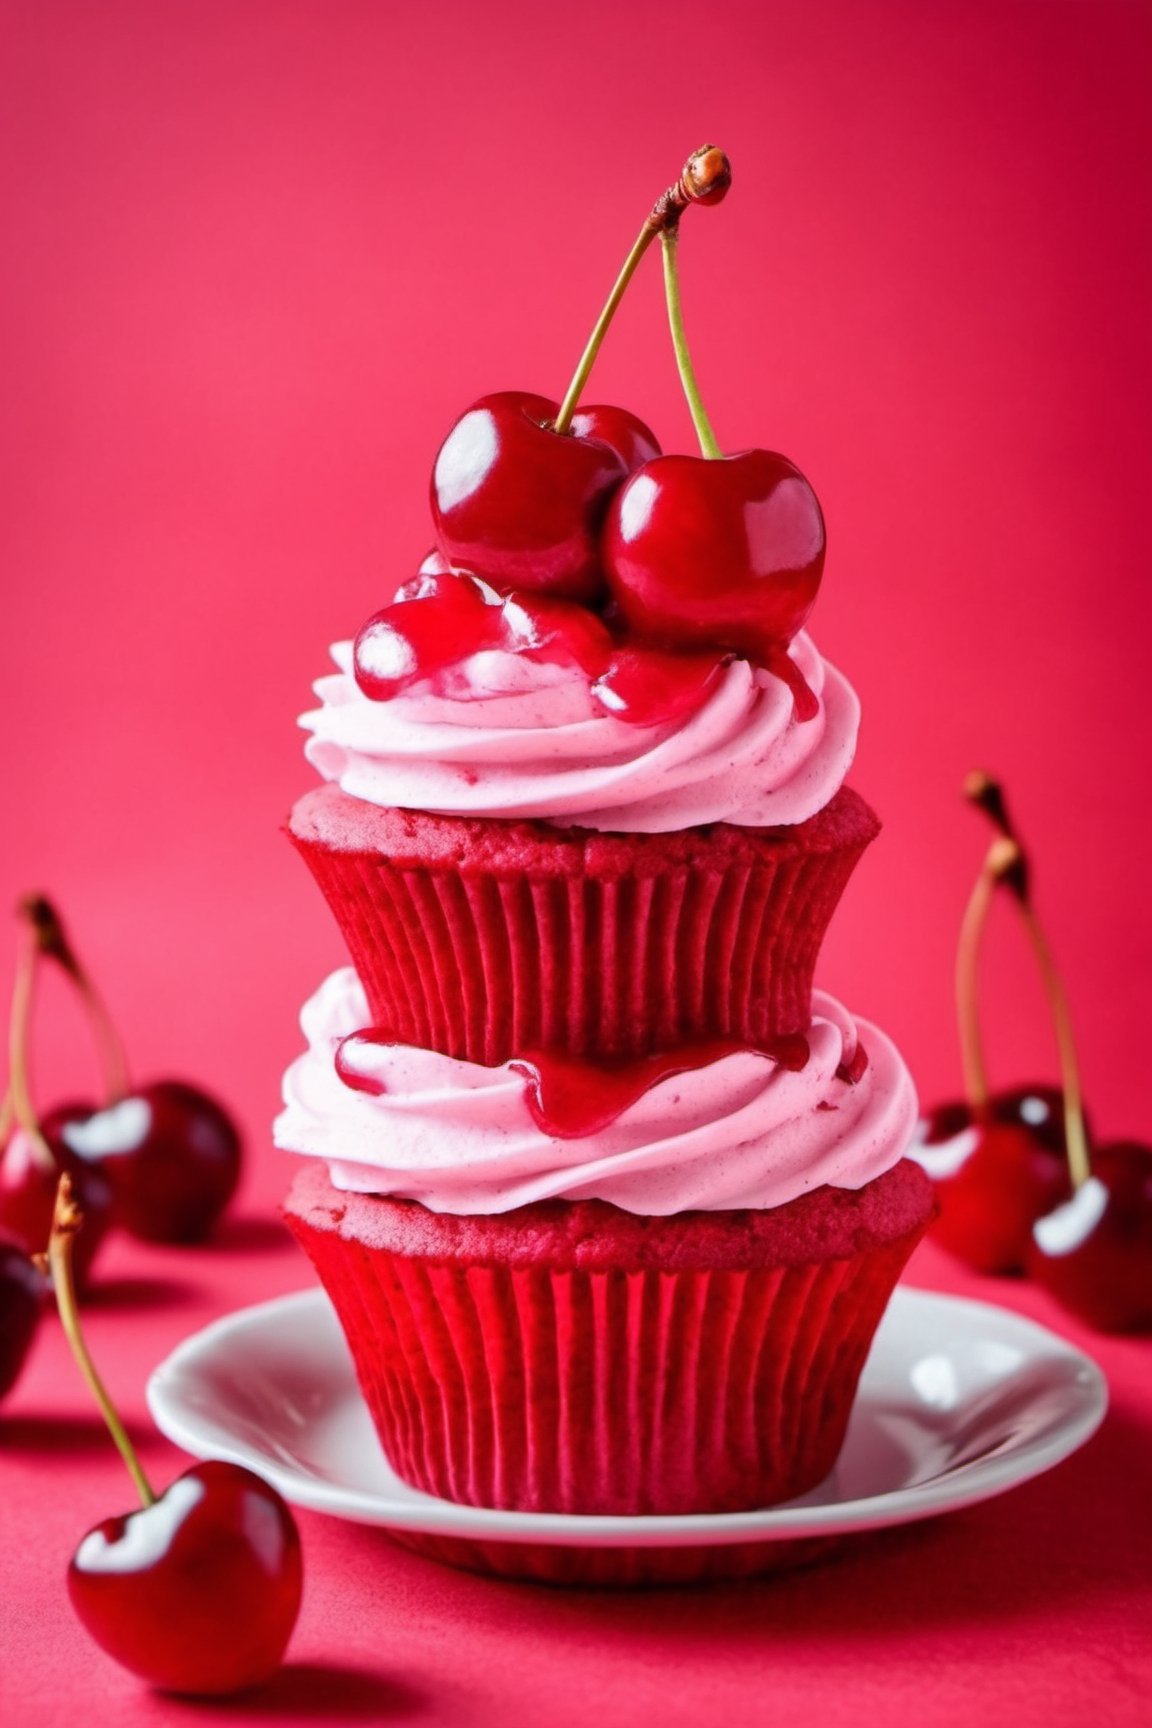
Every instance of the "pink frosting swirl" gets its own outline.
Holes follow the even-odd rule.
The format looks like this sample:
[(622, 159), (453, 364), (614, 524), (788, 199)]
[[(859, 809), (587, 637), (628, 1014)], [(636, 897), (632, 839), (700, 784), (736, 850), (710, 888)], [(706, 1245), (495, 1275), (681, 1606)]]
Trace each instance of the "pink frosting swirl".
[(360, 1044), (356, 1051), (357, 1077), (379, 1091), (348, 1086), (337, 1073), (334, 1054), (340, 1040), (368, 1024), (368, 1004), (351, 968), (335, 972), (305, 1006), (301, 1019), (309, 1050), (288, 1069), (284, 1084), (285, 1107), (273, 1130), (279, 1148), (327, 1160), (335, 1187), (417, 1200), (434, 1212), (495, 1215), (544, 1198), (602, 1199), (634, 1214), (663, 1216), (689, 1209), (773, 1208), (823, 1184), (857, 1190), (901, 1159), (916, 1125), (917, 1105), (912, 1081), (894, 1046), (873, 1025), (859, 1024), (868, 1064), (855, 1084), (836, 1076), (857, 1049), (857, 1027), (842, 1005), (821, 992), (814, 997), (808, 1061), (799, 1073), (757, 1052), (741, 1051), (659, 1081), (606, 1128), (584, 1138), (556, 1138), (541, 1130), (529, 1109), (527, 1078), (509, 1064), (489, 1068), (409, 1046)]
[(442, 814), (531, 818), (607, 831), (662, 832), (720, 821), (754, 827), (799, 824), (823, 808), (842, 785), (854, 756), (859, 720), (859, 702), (845, 679), (821, 658), (810, 638), (801, 632), (788, 651), (819, 702), (815, 718), (797, 722), (791, 693), (776, 675), (735, 658), (702, 689), (699, 702), (676, 719), (654, 726), (637, 725), (604, 712), (593, 699), (587, 674), (575, 665), (542, 665), (498, 649), (465, 660), (451, 697), (417, 689), (386, 701), (372, 701), (361, 692), (351, 672), (352, 643), (336, 643), (331, 653), (339, 671), (316, 682), (321, 707), (302, 716), (300, 724), (311, 733), (305, 752), (322, 776), (363, 801)]

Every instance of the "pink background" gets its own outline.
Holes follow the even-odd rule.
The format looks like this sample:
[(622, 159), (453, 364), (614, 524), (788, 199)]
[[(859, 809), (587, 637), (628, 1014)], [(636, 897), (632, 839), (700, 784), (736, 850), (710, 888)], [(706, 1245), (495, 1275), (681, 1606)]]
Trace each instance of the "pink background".
[[(286, 1178), (266, 1134), (301, 1001), (340, 953), (326, 913), (277, 827), (310, 778), (294, 725), (333, 638), (354, 632), (428, 546), (427, 478), (437, 443), (461, 409), (493, 387), (562, 392), (604, 293), (651, 200), (704, 137), (724, 143), (736, 166), (731, 199), (685, 224), (685, 296), (698, 371), (722, 443), (781, 448), (813, 478), (830, 524), (830, 559), (813, 633), (859, 688), (867, 719), (854, 780), (887, 821), (830, 938), (821, 980), (894, 1031), (930, 1100), (958, 1086), (950, 974), (956, 924), (985, 840), (957, 787), (976, 763), (1001, 772), (1037, 858), (1040, 904), (1071, 988), (1092, 1112), (1103, 1134), (1152, 1134), (1144, 1040), (1152, 899), (1148, 894), (1149, 348), (1151, 10), (1136, 0), (769, 0), (766, 4), (392, 5), (383, 0), (201, 0), (189, 5), (2, 0), (0, 146), (6, 264), (0, 275), (3, 630), (0, 646), (5, 828), (0, 906), (34, 885), (56, 894), (124, 1027), (140, 1073), (196, 1076), (231, 1101), (251, 1133), (246, 1211), (267, 1215)], [(670, 1724), (763, 1696), (757, 1649), (770, 1594), (702, 1612), (725, 1673), (697, 1683), (691, 1654), (674, 1657), (656, 1609), (577, 1613), (529, 1591), (509, 1597), (373, 1542), (374, 1584), (349, 1587), (390, 1661), (396, 1601), (419, 1601), (420, 1661), (452, 1672), (446, 1691), (393, 1699), (392, 1715), (457, 1723), (490, 1721), (440, 1645), (471, 1624), (561, 1723), (584, 1721), (626, 1695)], [(978, 1629), (983, 1568), (1007, 1564), (1002, 1508), (967, 1515), (957, 1552), (918, 1536), (885, 1571), (811, 1575), (790, 1601), (837, 1604), (785, 1622), (804, 1662), (777, 1697), (848, 1709), (879, 1630), (860, 1603), (874, 1589), (898, 1616), (938, 1566), (970, 1568), (941, 1623), (882, 1678), (913, 1699), (924, 1664), (953, 1663), (933, 1722), (968, 1722), (970, 1671), (1009, 1671), (1028, 1627)], [(96, 1311), (130, 1403), (147, 1368), (188, 1328), (236, 1303), (306, 1282), (290, 1250), (255, 1253), (253, 1230), (214, 1258), (180, 1260), (175, 1299), (126, 1324), (114, 1303)], [(54, 1416), (82, 1406), (51, 1340), (16, 1396), (8, 1443), (34, 1495), (48, 1450), (76, 1487), (56, 1548), (128, 1497), (95, 1441), (80, 1459)], [(590, 399), (626, 401), (674, 448), (691, 448), (653, 265), (637, 282), (606, 348)], [(29, 1609), (19, 1685), (49, 1713), (76, 1635), (61, 1617), (57, 1555), (24, 1526), (7, 1536), (8, 1588)], [(1019, 935), (1004, 915), (987, 972), (994, 1075), (1007, 1081), (1052, 1071), (1050, 1034)], [(38, 1073), (43, 1100), (92, 1078), (84, 1032), (59, 990), (46, 991)], [(1015, 1719), (1073, 1720), (1094, 1670), (1056, 1667), (1022, 1690)], [(1051, 1572), (1064, 1499), (1023, 1489), (1018, 1537)], [(361, 1565), (366, 1537), (309, 1521), (317, 1572)], [(618, 1625), (633, 1628), (643, 1663), (662, 1663), (687, 1713), (612, 1657)], [(1066, 1601), (1046, 1590), (1030, 1649), (1066, 1647)], [(1120, 1596), (1095, 1599), (1099, 1673), (1125, 1622)], [(1119, 1502), (1078, 1533), (1107, 1529), (1112, 1576), (1129, 1522)], [(1113, 1373), (1134, 1387), (1142, 1345), (1106, 1346)], [(156, 1276), (156, 1260), (119, 1247), (124, 1278)], [(1120, 1428), (1107, 1468), (1131, 1469), (1135, 1430)], [(1042, 1297), (980, 1287), (1052, 1321)], [(130, 1711), (136, 1691), (103, 1665), (101, 1678)], [(319, 1659), (333, 1628), (315, 1609), (311, 1653)], [(534, 1654), (506, 1634), (511, 1599)], [(920, 1282), (952, 1279), (931, 1249)]]

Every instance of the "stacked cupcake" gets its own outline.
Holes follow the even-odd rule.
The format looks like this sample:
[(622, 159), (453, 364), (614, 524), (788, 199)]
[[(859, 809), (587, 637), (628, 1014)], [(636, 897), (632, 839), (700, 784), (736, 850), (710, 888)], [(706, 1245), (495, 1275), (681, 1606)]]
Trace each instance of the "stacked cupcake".
[(811, 487), (787, 459), (759, 450), (720, 460), (659, 456), (652, 433), (620, 409), (588, 409), (562, 432), (557, 404), (503, 394), (474, 405), (447, 438), (432, 477), (436, 551), (356, 637), (333, 648), (336, 671), (319, 682), (306, 753), (324, 781), (295, 806), (288, 829), (340, 925), (353, 965), (331, 976), (303, 1011), (307, 1050), (288, 1071), (276, 1144), (304, 1158), (287, 1214), (334, 1304), (386, 1455), (402, 1477), (426, 1492), (470, 1505), (580, 1514), (718, 1514), (772, 1505), (813, 1488), (834, 1466), (872, 1334), (933, 1208), (928, 1180), (904, 1155), (917, 1119), (913, 1084), (889, 1040), (812, 987), (819, 946), (848, 878), (879, 823), (846, 784), (860, 718), (854, 693), (802, 630), (825, 560), (823, 521)]

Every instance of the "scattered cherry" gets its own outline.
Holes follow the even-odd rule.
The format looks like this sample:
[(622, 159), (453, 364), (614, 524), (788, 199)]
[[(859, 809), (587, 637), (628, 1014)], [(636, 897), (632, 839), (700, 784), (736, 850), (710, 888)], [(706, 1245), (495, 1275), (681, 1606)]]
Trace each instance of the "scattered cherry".
[(917, 1152), (935, 1181), (939, 1211), (932, 1228), (933, 1239), (975, 1271), (992, 1274), (1020, 1273), (1025, 1267), (1034, 1221), (1066, 1196), (1069, 1187), (1066, 1166), (1040, 1145), (1027, 1126), (990, 1120), (975, 1121), (970, 1117), (966, 1127), (943, 1140), (923, 1139)]
[(68, 1568), (68, 1590), (74, 1609), (90, 1635), (117, 1662), (161, 1690), (212, 1696), (233, 1693), (269, 1679), (279, 1666), (297, 1618), (303, 1586), (298, 1529), (279, 1493), (253, 1473), (231, 1462), (209, 1461), (187, 1469), (153, 1502), (136, 1511), (103, 1520), (81, 1542)]
[(1152, 1147), (1123, 1140), (1093, 1150), (1091, 1172), (1068, 1199), (1034, 1224), (1028, 1266), (1029, 1274), (1068, 1310), (1100, 1330), (1112, 1333), (1152, 1329)]
[(178, 1080), (159, 1080), (134, 1090), (106, 1107), (87, 1110), (71, 1105), (46, 1115), (43, 1128), (50, 1142), (62, 1146), (62, 1163), (85, 1181), (95, 1173), (110, 1184), (114, 1222), (144, 1241), (191, 1245), (206, 1240), (233, 1195), (241, 1172), (241, 1142), (234, 1122), (218, 1102), (198, 1088)]
[(93, 1022), (103, 1060), (108, 1102), (102, 1106), (74, 1103), (59, 1107), (35, 1124), (24, 1080), (16, 1116), (39, 1139), (41, 1171), (33, 1205), (46, 1208), (46, 1175), (54, 1165), (73, 1174), (80, 1202), (90, 1220), (91, 1239), (78, 1254), (81, 1272), (110, 1221), (145, 1240), (187, 1245), (205, 1240), (234, 1193), (241, 1168), (241, 1143), (235, 1124), (220, 1103), (196, 1086), (177, 1080), (159, 1080), (137, 1088), (130, 1083), (122, 1041), (88, 973), (81, 964), (53, 904), (43, 895), (30, 895), (19, 907), (32, 938), (23, 1001), (13, 1009), (27, 1019), (35, 957), (43, 955), (59, 965), (79, 992)]
[(39, 1325), (46, 1286), (43, 1273), (17, 1242), (0, 1237), (0, 1399), (4, 1398), (18, 1380)]
[(1059, 1095), (1047, 1089), (1019, 1088), (997, 1095), (989, 1091), (980, 1038), (977, 981), (979, 952), (993, 895), (1000, 882), (1019, 876), (1022, 855), (1016, 842), (1001, 836), (990, 849), (965, 914), (957, 953), (957, 1003), (968, 1099), (939, 1106), (921, 1124), (917, 1154), (935, 1182), (939, 1211), (932, 1228), (934, 1240), (977, 1272), (1010, 1274), (1022, 1271), (1030, 1249), (1032, 1224), (1071, 1191), (1062, 1133), (1053, 1129), (1052, 1104)]
[(80, 1329), (71, 1272), (71, 1240), (81, 1222), (68, 1175), (62, 1177), (48, 1255), (61, 1320), (81, 1371), (96, 1399), (142, 1499), (140, 1510), (102, 1521), (81, 1542), (68, 1569), (68, 1591), (76, 1613), (92, 1637), (115, 1660), (161, 1690), (198, 1695), (222, 1695), (253, 1686), (269, 1678), (278, 1667), (296, 1621), (302, 1593), (302, 1559), (298, 1532), (291, 1513), (278, 1492), (244, 1467), (218, 1460), (194, 1465), (156, 1496), (95, 1368)]
[(1091, 1149), (1083, 1106), (1078, 1058), (1067, 996), (1032, 899), (1030, 867), (1018, 839), (1001, 786), (988, 774), (977, 771), (966, 780), (965, 795), (989, 817), (1001, 837), (994, 845), (1006, 863), (998, 876), (1014, 898), (1032, 944), (1051, 1009), (1060, 1055), (1063, 1090), (1025, 1088), (1004, 1096), (1001, 1107), (1029, 1124), (1033, 1145), (1064, 1157), (1065, 1192), (1052, 1198), (1031, 1222), (1024, 1254), (1027, 1273), (1075, 1315), (1106, 1332), (1152, 1329), (1152, 1148), (1135, 1141), (1120, 1141)]
[[(0, 1156), (0, 1226), (31, 1255), (42, 1253), (48, 1241), (60, 1172), (69, 1165), (58, 1136), (50, 1132), (47, 1118), (36, 1136), (18, 1127)], [(106, 1177), (95, 1167), (74, 1171), (77, 1197), (85, 1215), (85, 1227), (78, 1239), (73, 1256), (77, 1288), (84, 1293), (90, 1284), (94, 1260), (112, 1224), (112, 1189)]]

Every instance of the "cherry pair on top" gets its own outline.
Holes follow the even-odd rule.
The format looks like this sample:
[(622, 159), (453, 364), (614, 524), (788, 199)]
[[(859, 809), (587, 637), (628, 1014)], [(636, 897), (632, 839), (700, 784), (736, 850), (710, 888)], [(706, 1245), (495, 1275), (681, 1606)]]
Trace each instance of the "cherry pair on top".
[[(480, 647), (496, 645), (532, 657), (567, 658), (589, 670), (605, 711), (644, 725), (669, 716), (675, 683), (697, 687), (728, 656), (741, 655), (784, 675), (796, 696), (798, 719), (816, 711), (784, 650), (808, 617), (824, 570), (825, 532), (820, 506), (809, 483), (788, 458), (762, 449), (722, 456), (701, 402), (684, 334), (676, 258), (679, 218), (691, 202), (718, 203), (732, 178), (724, 153), (709, 145), (691, 156), (679, 181), (657, 200), (621, 272), (562, 404), (527, 392), (497, 392), (476, 402), (454, 425), (436, 457), (430, 491), (437, 552), (423, 582), (407, 583), (360, 631), (353, 654), (356, 679), (368, 697), (385, 701), (418, 681), (451, 694), (453, 669)], [(657, 234), (661, 238), (672, 340), (702, 455), (662, 455), (650, 429), (624, 408), (577, 406), (601, 342), (639, 259)], [(515, 618), (483, 616), (509, 596), (516, 602)]]

